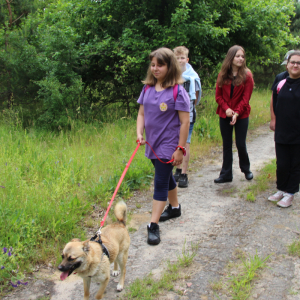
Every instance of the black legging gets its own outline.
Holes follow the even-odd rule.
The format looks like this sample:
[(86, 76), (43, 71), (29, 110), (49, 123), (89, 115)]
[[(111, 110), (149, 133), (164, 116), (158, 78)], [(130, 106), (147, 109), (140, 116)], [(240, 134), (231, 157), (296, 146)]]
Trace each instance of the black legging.
[(250, 163), (247, 151), (246, 144), (246, 139), (249, 121), (249, 118), (238, 119), (235, 125), (230, 125), (231, 118), (220, 118), (220, 129), (223, 141), (223, 162), (222, 169), (220, 173), (220, 177), (227, 179), (232, 179), (233, 175), (232, 174), (232, 167), (233, 159), (232, 148), (232, 144), (233, 126), (235, 129), (235, 135), (237, 150), (238, 148), (239, 164), (240, 168), (243, 173), (247, 173), (250, 172)]
[(300, 171), (300, 144), (283, 144), (275, 143), (277, 163), (277, 168), (276, 172), (277, 176), (277, 189), (293, 194), (299, 191)]

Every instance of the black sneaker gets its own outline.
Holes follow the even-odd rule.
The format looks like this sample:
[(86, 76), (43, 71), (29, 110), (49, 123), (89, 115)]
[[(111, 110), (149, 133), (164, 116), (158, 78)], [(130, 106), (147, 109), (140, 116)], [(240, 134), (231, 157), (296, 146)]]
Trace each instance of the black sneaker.
[(155, 223), (151, 223), (149, 228), (149, 225), (147, 225), (148, 236), (147, 243), (151, 245), (158, 245), (160, 242), (160, 236), (159, 229), (159, 225)]
[(183, 188), (189, 187), (188, 186), (188, 178), (187, 174), (181, 174), (179, 178), (178, 185), (178, 187)]
[(179, 208), (175, 208), (174, 210), (170, 204), (169, 205), (164, 211), (161, 215), (159, 220), (160, 222), (168, 220), (172, 218), (175, 218), (181, 216), (181, 206), (179, 203)]
[(182, 169), (180, 169), (176, 168), (176, 170), (174, 176), (176, 182), (178, 182), (180, 176), (182, 171)]

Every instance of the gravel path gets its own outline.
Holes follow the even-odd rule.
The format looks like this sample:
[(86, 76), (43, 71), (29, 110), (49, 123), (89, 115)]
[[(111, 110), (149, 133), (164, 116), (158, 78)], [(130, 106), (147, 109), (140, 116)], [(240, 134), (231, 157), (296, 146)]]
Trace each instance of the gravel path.
[[(184, 244), (189, 245), (199, 243), (199, 248), (191, 269), (188, 288), (185, 281), (178, 285), (178, 289), (184, 287), (185, 291), (184, 295), (180, 295), (175, 291), (162, 295), (157, 299), (189, 299), (193, 300), (224, 299), (231, 299), (227, 293), (212, 290), (212, 284), (225, 278), (228, 274), (228, 265), (238, 261), (237, 252), (246, 256), (258, 254), (261, 258), (271, 255), (264, 270), (256, 281), (250, 299), (281, 300), (285, 299), (290, 300), (300, 299), (298, 292), (300, 292), (300, 259), (288, 255), (286, 246), (299, 236), (293, 231), (300, 231), (300, 213), (299, 196), (296, 195), (293, 206), (287, 209), (282, 209), (266, 200), (268, 195), (274, 190), (268, 191), (258, 196), (256, 202), (250, 203), (239, 197), (241, 191), (253, 182), (247, 182), (238, 167), (237, 153), (234, 153), (234, 182), (218, 185), (213, 183), (213, 179), (218, 177), (221, 165), (221, 150), (215, 160), (207, 162), (197, 171), (191, 173), (189, 187), (185, 189), (179, 189), (179, 199), (182, 206), (182, 216), (175, 220), (171, 220), (160, 224), (162, 242), (157, 246), (149, 246), (146, 242), (146, 225), (150, 219), (152, 191), (136, 194), (128, 203), (129, 210), (134, 212), (130, 226), (139, 229), (131, 235), (131, 243), (125, 285), (126, 287), (137, 278), (141, 278), (151, 272), (158, 278), (167, 260), (176, 261), (177, 255), (181, 253)], [(83, 281), (74, 274), (63, 282), (59, 281), (59, 272), (50, 267), (37, 273), (38, 280), (32, 281), (30, 285), (2, 299), (21, 300), (28, 300), (39, 299), (48, 295), (50, 300), (83, 299)], [(266, 125), (257, 129), (250, 139), (247, 144), (254, 178), (263, 166), (275, 157), (273, 135)], [(118, 278), (111, 277), (104, 299), (115, 299), (123, 294), (116, 291)], [(98, 288), (97, 283), (91, 283), (92, 300)], [(136, 210), (136, 203), (141, 203), (141, 208)]]

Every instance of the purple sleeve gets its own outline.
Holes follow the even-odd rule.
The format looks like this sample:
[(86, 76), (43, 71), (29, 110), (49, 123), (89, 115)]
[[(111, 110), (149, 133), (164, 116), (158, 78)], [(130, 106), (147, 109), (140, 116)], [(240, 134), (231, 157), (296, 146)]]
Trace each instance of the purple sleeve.
[(175, 104), (175, 110), (180, 111), (190, 112), (190, 99), (188, 94), (184, 88), (185, 87), (179, 86), (179, 90)]
[(142, 105), (143, 105), (144, 97), (145, 92), (144, 91), (146, 86), (144, 84), (144, 86), (140, 95), (137, 101), (137, 103), (141, 104)]

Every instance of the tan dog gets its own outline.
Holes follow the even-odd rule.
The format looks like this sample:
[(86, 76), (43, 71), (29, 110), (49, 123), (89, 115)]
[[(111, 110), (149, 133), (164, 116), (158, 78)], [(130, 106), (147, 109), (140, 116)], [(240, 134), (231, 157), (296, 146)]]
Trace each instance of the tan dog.
[(119, 264), (121, 274), (117, 288), (118, 292), (123, 290), (126, 270), (126, 265), (130, 243), (130, 238), (126, 226), (127, 205), (122, 201), (115, 206), (115, 212), (118, 222), (109, 225), (102, 229), (101, 238), (104, 245), (107, 249), (109, 253), (109, 257), (103, 253), (101, 245), (97, 242), (93, 242), (88, 240), (82, 242), (78, 239), (74, 239), (65, 246), (62, 257), (63, 259), (58, 268), (62, 273), (60, 277), (62, 281), (65, 279), (74, 271), (81, 277), (83, 278), (84, 290), (84, 300), (88, 300), (90, 295), (89, 291), (90, 287), (91, 279), (96, 282), (100, 282), (100, 287), (96, 295), (96, 299), (102, 299), (106, 287), (110, 278), (110, 264), (114, 261), (114, 269), (112, 273), (113, 277), (119, 275), (118, 266)]

